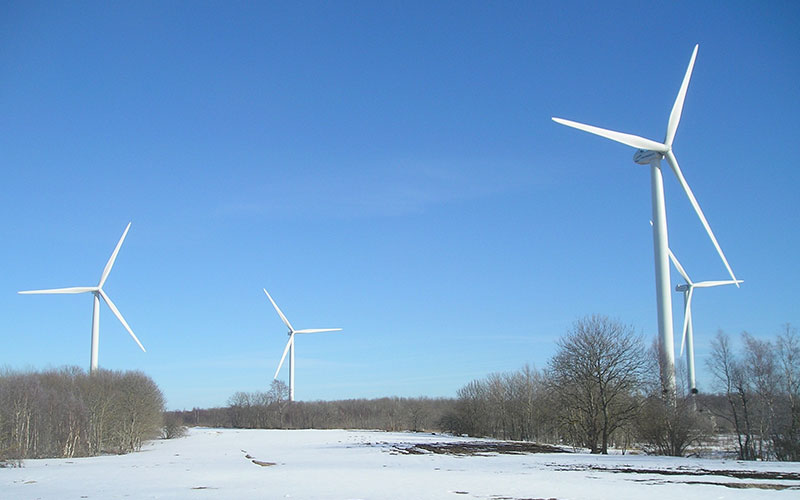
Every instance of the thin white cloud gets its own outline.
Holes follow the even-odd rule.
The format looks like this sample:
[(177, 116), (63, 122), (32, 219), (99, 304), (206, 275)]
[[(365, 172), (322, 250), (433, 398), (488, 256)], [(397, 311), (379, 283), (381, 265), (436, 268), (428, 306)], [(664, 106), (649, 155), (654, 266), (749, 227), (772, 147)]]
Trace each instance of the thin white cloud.
[(272, 217), (332, 217), (339, 218), (396, 216), (421, 213), (432, 207), (460, 201), (486, 197), (518, 189), (522, 183), (506, 174), (501, 181), (494, 173), (497, 167), (492, 165), (409, 166), (401, 162), (392, 166), (366, 166), (355, 172), (351, 169), (342, 174), (332, 170), (285, 177), (278, 179), (262, 178), (256, 185), (244, 187), (242, 191), (217, 207), (217, 214), (223, 216), (250, 215)]

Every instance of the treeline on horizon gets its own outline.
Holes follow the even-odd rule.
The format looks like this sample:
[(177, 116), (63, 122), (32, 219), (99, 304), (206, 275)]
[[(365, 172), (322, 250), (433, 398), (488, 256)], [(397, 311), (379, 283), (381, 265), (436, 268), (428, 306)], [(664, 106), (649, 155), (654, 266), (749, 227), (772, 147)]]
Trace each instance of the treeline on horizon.
[(304, 402), (289, 402), (286, 384), (274, 380), (268, 392), (238, 392), (229, 398), (227, 407), (168, 412), (168, 419), (180, 425), (256, 429), (375, 429), (389, 431), (421, 431), (556, 444), (588, 449), (593, 453), (607, 453), (610, 447), (676, 456), (699, 454), (713, 446), (723, 446), (740, 460), (779, 460), (800, 461), (800, 334), (789, 324), (773, 341), (759, 340), (743, 332), (740, 350), (735, 350), (729, 337), (720, 331), (714, 339), (708, 365), (716, 392), (691, 396), (682, 393), (685, 377), (678, 373), (679, 396), (673, 401), (662, 395), (657, 344), (647, 348), (633, 328), (597, 314), (579, 320), (558, 342), (557, 352), (542, 371), (526, 366), (516, 371), (492, 374), (464, 385), (454, 398), (387, 398)]
[(17, 372), (9, 370), (0, 371), (0, 465), (7, 461), (35, 458), (93, 456), (105, 453), (126, 453), (139, 450), (144, 442), (159, 435), (162, 430), (164, 403), (163, 395), (153, 380), (141, 372), (100, 370), (90, 375), (76, 366), (39, 372)]
[[(0, 467), (9, 461), (30, 458), (87, 456), (137, 451), (147, 439), (179, 437), (187, 426), (257, 429), (371, 429), (391, 431), (445, 432), (460, 435), (541, 442), (588, 449), (593, 453), (607, 453), (610, 448), (676, 456), (701, 453), (711, 445), (724, 445), (740, 460), (800, 460), (800, 334), (789, 324), (773, 340), (759, 340), (743, 332), (738, 350), (722, 331), (712, 340), (708, 368), (713, 378), (714, 392), (692, 396), (679, 393), (675, 400), (663, 396), (657, 343), (648, 348), (631, 327), (597, 314), (580, 319), (557, 343), (556, 352), (543, 370), (526, 366), (516, 371), (492, 374), (464, 385), (453, 398), (405, 398), (395, 397), (333, 401), (289, 402), (287, 384), (275, 380), (266, 392), (233, 393), (225, 407), (165, 412), (163, 395), (153, 380), (143, 373), (101, 370), (90, 375), (75, 366), (41, 372), (0, 371)], [(678, 374), (678, 387), (684, 387), (684, 377)]]

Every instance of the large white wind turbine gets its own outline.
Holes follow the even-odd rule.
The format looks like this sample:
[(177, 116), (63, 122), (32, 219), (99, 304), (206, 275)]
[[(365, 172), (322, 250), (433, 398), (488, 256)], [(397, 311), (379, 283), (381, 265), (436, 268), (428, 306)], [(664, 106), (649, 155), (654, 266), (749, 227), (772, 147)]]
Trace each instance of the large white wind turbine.
[(103, 288), (121, 247), (130, 227), (131, 223), (129, 223), (116, 246), (103, 271), (99, 282), (97, 286), (89, 287), (73, 287), (53, 289), (23, 291), (17, 292), (20, 294), (68, 294), (91, 293), (94, 295), (91, 336), (90, 373), (94, 373), (98, 368), (99, 332), (99, 315), (100, 297), (104, 300), (113, 313), (122, 324), (140, 348), (146, 352), (143, 346), (110, 298), (105, 292)]
[(685, 281), (685, 284), (676, 286), (676, 291), (683, 292), (684, 302), (684, 314), (683, 331), (681, 343), (681, 356), (683, 353), (685, 343), (686, 349), (687, 372), (690, 394), (697, 394), (695, 373), (693, 334), (691, 304), (695, 288), (704, 288), (735, 284), (736, 286), (744, 282), (741, 280), (725, 280), (694, 282), (690, 279), (687, 273), (675, 256), (673, 252), (669, 249), (669, 255), (674, 265)]
[(604, 137), (638, 149), (633, 158), (636, 163), (651, 166), (651, 187), (655, 265), (658, 326), (662, 356), (662, 385), (665, 392), (673, 398), (675, 394), (675, 379), (672, 310), (670, 296), (670, 288), (667, 221), (664, 200), (663, 178), (661, 168), (661, 160), (665, 157), (683, 189), (733, 280), (736, 279), (718, 242), (712, 231), (704, 214), (683, 175), (676, 158), (672, 151), (672, 146), (679, 123), (686, 94), (698, 50), (696, 44), (678, 94), (670, 114), (664, 141), (658, 142), (638, 136), (614, 131), (555, 117), (551, 118), (558, 123)]
[(341, 331), (341, 328), (317, 329), (309, 329), (295, 330), (267, 291), (263, 289), (281, 319), (288, 328), (288, 334), (289, 338), (278, 366), (274, 376), (276, 380), (288, 352), (289, 354), (289, 400), (294, 402), (295, 355), (294, 348), (294, 340), (295, 334), (305, 334), (326, 332)]

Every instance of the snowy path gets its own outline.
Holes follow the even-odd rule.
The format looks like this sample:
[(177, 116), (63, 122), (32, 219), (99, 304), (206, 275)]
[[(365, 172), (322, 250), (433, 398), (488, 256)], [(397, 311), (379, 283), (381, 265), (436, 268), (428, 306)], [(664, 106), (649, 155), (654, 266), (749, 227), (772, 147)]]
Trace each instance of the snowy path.
[[(187, 438), (149, 443), (139, 454), (73, 459), (28, 460), (20, 469), (0, 469), (0, 499), (52, 500), (91, 499), (392, 499), (645, 499), (649, 500), (702, 499), (800, 499), (800, 480), (739, 478), (697, 473), (706, 470), (800, 473), (799, 463), (744, 463), (732, 461), (636, 456), (594, 456), (583, 454), (560, 454), (457, 456), (431, 453), (405, 454), (396, 451), (412, 444), (468, 441), (458, 438), (421, 434), (356, 431), (295, 431), (193, 429)], [(602, 471), (597, 468), (649, 470), (645, 473)], [(764, 489), (767, 484), (791, 489)]]

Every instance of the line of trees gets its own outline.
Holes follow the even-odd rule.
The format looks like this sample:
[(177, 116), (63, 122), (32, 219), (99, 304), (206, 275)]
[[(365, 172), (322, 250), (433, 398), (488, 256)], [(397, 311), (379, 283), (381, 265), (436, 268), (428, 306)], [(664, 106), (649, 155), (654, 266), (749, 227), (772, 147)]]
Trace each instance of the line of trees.
[(163, 395), (152, 379), (138, 371), (125, 372), (101, 370), (89, 375), (76, 366), (41, 372), (18, 372), (7, 370), (0, 372), (0, 460), (52, 457), (92, 456), (102, 453), (124, 453), (139, 450), (145, 440), (156, 437), (162, 432)]
[(455, 400), (447, 398), (410, 398), (390, 397), (374, 399), (357, 399), (333, 401), (288, 402), (288, 389), (283, 381), (274, 380), (267, 392), (238, 392), (229, 398), (227, 407), (184, 411), (167, 412), (168, 418), (178, 417), (183, 425), (194, 426), (200, 425), (215, 427), (282, 429), (304, 429), (308, 428), (323, 429), (376, 429), (390, 431), (434, 431), (442, 429), (440, 423), (444, 415), (452, 410)]
[(472, 381), (460, 389), (453, 409), (442, 422), (443, 429), (459, 434), (560, 443), (587, 448), (593, 453), (607, 453), (610, 446), (625, 449), (635, 446), (651, 453), (678, 456), (685, 455), (691, 446), (702, 447), (721, 435), (734, 436), (737, 457), (743, 460), (800, 460), (800, 334), (788, 324), (775, 341), (757, 339), (747, 333), (742, 334), (741, 350), (735, 351), (728, 336), (720, 332), (712, 343), (712, 354), (707, 364), (715, 379), (717, 393), (688, 395), (680, 391), (676, 400), (664, 397), (659, 376), (659, 360), (657, 343), (648, 350), (632, 328), (596, 314), (576, 321), (571, 330), (558, 341), (557, 351), (543, 372), (527, 366), (516, 372), (490, 375), (484, 379)]
[(501, 374), (495, 373), (482, 380), (474, 380), (458, 390), (456, 400), (451, 410), (445, 414), (440, 424), (443, 429), (454, 434), (476, 436), (489, 436), (503, 439), (548, 442), (556, 442), (558, 432), (550, 410), (553, 398), (549, 392), (545, 377), (542, 373), (527, 365), (519, 371)]
[(719, 332), (712, 343), (712, 353), (707, 365), (722, 395), (709, 410), (717, 417), (730, 425), (735, 434), (738, 458), (742, 460), (800, 460), (800, 336), (795, 328), (787, 324), (775, 341), (760, 340), (745, 332), (741, 334), (742, 348), (737, 352), (726, 334)]
[(800, 335), (788, 324), (775, 341), (759, 340), (744, 332), (738, 352), (728, 337), (720, 332), (714, 341), (708, 365), (718, 392), (690, 395), (680, 389), (676, 399), (665, 397), (661, 385), (657, 342), (648, 349), (633, 328), (599, 314), (582, 318), (557, 342), (557, 351), (542, 371), (528, 366), (513, 372), (495, 374), (470, 382), (457, 391), (457, 398), (390, 398), (288, 403), (288, 389), (282, 381), (274, 381), (268, 392), (236, 393), (229, 399), (227, 407), (176, 412), (171, 416), (186, 425), (251, 428), (347, 428), (451, 432), (455, 434), (564, 444), (588, 449), (593, 453), (608, 453), (609, 448), (628, 449), (635, 448), (656, 454), (681, 456), (704, 447), (723, 436), (732, 436), (738, 458), (746, 460), (800, 460)]

